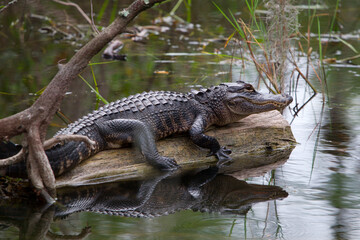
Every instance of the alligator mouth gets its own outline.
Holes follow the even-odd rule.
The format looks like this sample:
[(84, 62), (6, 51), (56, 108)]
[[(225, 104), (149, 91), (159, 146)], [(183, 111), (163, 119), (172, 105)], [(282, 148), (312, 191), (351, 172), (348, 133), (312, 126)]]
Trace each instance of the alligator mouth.
[(291, 102), (290, 100), (288, 101), (283, 102), (269, 101), (262, 101), (260, 102), (249, 99), (247, 99), (247, 101), (253, 104), (261, 106), (270, 105), (275, 106), (275, 108), (279, 108), (280, 109), (284, 108)]

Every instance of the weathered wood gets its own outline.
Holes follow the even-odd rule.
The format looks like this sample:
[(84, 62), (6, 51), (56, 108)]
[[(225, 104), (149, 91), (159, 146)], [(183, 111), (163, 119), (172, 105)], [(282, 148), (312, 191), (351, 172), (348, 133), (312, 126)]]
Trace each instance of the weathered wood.
[[(222, 127), (218, 127), (208, 130), (207, 135), (216, 136), (222, 146), (226, 146), (233, 151), (231, 156), (235, 162), (229, 166), (222, 168), (221, 171), (233, 175), (238, 178), (246, 177), (250, 175), (243, 172), (252, 172), (248, 169), (256, 169), (261, 172), (261, 166), (280, 163), (281, 164), (286, 161), (295, 143), (295, 140), (290, 127), (288, 123), (277, 110), (264, 113), (252, 115), (238, 122)], [(103, 151), (83, 162), (73, 170), (59, 177), (56, 182), (57, 187), (80, 185), (107, 182), (122, 179), (140, 179), (157, 173), (157, 170), (145, 162), (144, 158), (135, 149), (129, 148)], [(165, 156), (174, 157), (182, 169), (188, 169), (200, 167), (205, 167), (217, 163), (215, 157), (206, 157), (208, 152), (198, 148), (191, 142), (187, 136), (174, 136), (157, 142), (159, 152)]]

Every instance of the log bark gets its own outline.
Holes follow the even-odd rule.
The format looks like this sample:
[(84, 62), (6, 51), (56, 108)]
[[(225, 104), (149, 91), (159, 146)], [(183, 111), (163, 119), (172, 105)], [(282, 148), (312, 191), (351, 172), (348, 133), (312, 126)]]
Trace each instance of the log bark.
[[(252, 115), (238, 122), (222, 127), (217, 127), (209, 130), (206, 134), (216, 137), (222, 146), (225, 146), (232, 150), (231, 156), (235, 162), (230, 165), (221, 169), (222, 173), (231, 174), (238, 178), (245, 178), (269, 170), (269, 165), (274, 168), (286, 162), (295, 144), (295, 140), (290, 127), (288, 123), (277, 110), (264, 113)], [(147, 164), (142, 156), (133, 148), (123, 148), (121, 149), (109, 150), (101, 152), (87, 160), (83, 162), (73, 170), (59, 177), (56, 181), (56, 187), (84, 185), (91, 184), (108, 182), (125, 179), (143, 179), (149, 177), (158, 173), (158, 170)], [(174, 157), (183, 170), (205, 167), (216, 164), (216, 157), (206, 157), (208, 152), (198, 148), (191, 142), (188, 136), (174, 136), (157, 142), (158, 149), (161, 154), (165, 156)]]

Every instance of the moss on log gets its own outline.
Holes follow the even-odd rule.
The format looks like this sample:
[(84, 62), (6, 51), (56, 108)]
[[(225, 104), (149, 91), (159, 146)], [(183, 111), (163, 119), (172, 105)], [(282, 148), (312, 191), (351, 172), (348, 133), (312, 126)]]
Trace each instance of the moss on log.
[[(222, 127), (211, 128), (206, 134), (216, 137), (222, 146), (225, 146), (232, 150), (231, 156), (235, 162), (221, 169), (222, 172), (233, 175), (238, 178), (245, 178), (251, 176), (251, 172), (256, 173), (265, 171), (269, 168), (262, 169), (262, 166), (268, 166), (282, 164), (287, 160), (292, 149), (295, 144), (295, 140), (290, 127), (288, 123), (278, 111), (272, 111), (264, 113), (252, 115), (235, 123)], [(73, 170), (59, 177), (56, 182), (57, 187), (71, 186), (93, 184), (113, 181), (123, 179), (142, 179), (158, 173), (158, 170), (147, 164), (139, 152), (131, 148), (123, 148), (121, 149), (109, 150), (101, 152), (83, 162)], [(177, 162), (183, 170), (205, 167), (217, 163), (215, 157), (205, 157), (209, 151), (197, 148), (186, 135), (170, 137), (157, 142), (159, 152), (163, 155), (175, 158)]]

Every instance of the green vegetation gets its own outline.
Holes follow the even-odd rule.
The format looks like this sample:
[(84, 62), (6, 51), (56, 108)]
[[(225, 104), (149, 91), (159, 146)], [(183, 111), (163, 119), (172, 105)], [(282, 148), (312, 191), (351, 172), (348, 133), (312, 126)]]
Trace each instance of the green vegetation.
[[(227, 5), (220, 2), (213, 2), (207, 7), (219, 15), (218, 22), (223, 17), (228, 24), (221, 24), (221, 31), (225, 34), (230, 31), (219, 51), (212, 51), (220, 45), (210, 42), (205, 44), (201, 52), (210, 55), (197, 57), (183, 56), (169, 57), (162, 55), (167, 52), (175, 51), (172, 46), (180, 47), (180, 52), (187, 53), (190, 48), (181, 40), (170, 38), (168, 44), (159, 37), (150, 34), (145, 46), (125, 39), (124, 53), (129, 54), (129, 61), (121, 63), (113, 61), (105, 61), (98, 57), (89, 65), (89, 69), (82, 74), (83, 80), (90, 79), (85, 86), (96, 95), (89, 109), (97, 108), (101, 105), (121, 97), (141, 91), (161, 88), (174, 89), (185, 88), (183, 84), (210, 84), (211, 74), (228, 71), (222, 64), (215, 68), (205, 63), (210, 59), (217, 59), (219, 63), (231, 59), (230, 73), (214, 81), (225, 81), (226, 76), (233, 77), (232, 69), (240, 69), (240, 76), (252, 66), (257, 70), (259, 79), (274, 93), (285, 91), (285, 77), (291, 73), (291, 88), (295, 93), (299, 80), (303, 79), (314, 93), (321, 92), (326, 101), (326, 76), (323, 63), (329, 61), (327, 57), (327, 37), (323, 33), (328, 33), (350, 49), (353, 53), (358, 53), (357, 48), (334, 31), (338, 29), (337, 15), (339, 10), (339, 0), (332, 8), (320, 9), (318, 3), (308, 2), (307, 10), (301, 11), (292, 1), (275, 1), (244, 0), (239, 4)], [(69, 59), (73, 53), (68, 44), (79, 46), (90, 36), (88, 30), (82, 30), (73, 24), (69, 27), (56, 16), (37, 16), (38, 24), (32, 27), (28, 18), (20, 22), (16, 15), (7, 18), (10, 32), (2, 31), (3, 36), (11, 37), (11, 42), (20, 43), (30, 28), (37, 28), (48, 31), (54, 31), (54, 35), (34, 34), (38, 40), (32, 41), (34, 46), (29, 45), (21, 55), (21, 61), (17, 61), (17, 71), (0, 71), (6, 79), (17, 79), (10, 84), (5, 80), (1, 87), (1, 95), (13, 102), (11, 99), (22, 97), (22, 102), (13, 112), (33, 102), (46, 86), (51, 75), (56, 72), (56, 67), (52, 67), (50, 72), (41, 71), (41, 77), (37, 72), (49, 62), (55, 63), (60, 59)], [(158, 8), (158, 16), (172, 16), (176, 24), (193, 20), (194, 10), (198, 3), (190, 0), (179, 0), (174, 2), (169, 11)], [(121, 7), (116, 1), (103, 1), (99, 3), (94, 1), (94, 19), (99, 29), (111, 22)], [(194, 28), (188, 35), (193, 39), (202, 39), (206, 36), (219, 37), (214, 35), (215, 29), (220, 29), (218, 24), (210, 29), (207, 25), (203, 25), (213, 32), (197, 32)], [(5, 63), (20, 59), (16, 49), (20, 47), (15, 45), (5, 51), (1, 58)], [(97, 84), (105, 82), (111, 86), (111, 95), (101, 93), (102, 87)], [(306, 55), (307, 63), (306, 72), (297, 59), (302, 55)], [(320, 84), (309, 81), (309, 72), (313, 72)], [(311, 95), (309, 99), (304, 105), (295, 107), (295, 115), (312, 99)], [(42, 57), (38, 59), (32, 58), (32, 52), (42, 52)], [(314, 38), (310, 33), (317, 33), (317, 45), (314, 44)], [(38, 48), (45, 42), (49, 43), (46, 48)], [(234, 66), (237, 62), (242, 62), (241, 68)], [(350, 60), (356, 59), (358, 55), (350, 56)], [(173, 61), (177, 64), (167, 64), (166, 61)], [(299, 13), (306, 16), (299, 20)], [(244, 13), (239, 19), (239, 11)], [(350, 61), (346, 58), (338, 61)], [(34, 63), (39, 60), (43, 62), (39, 64)], [(168, 33), (162, 33), (166, 38)], [(203, 72), (200, 77), (198, 71)], [(235, 8), (242, 5), (241, 9)]]

